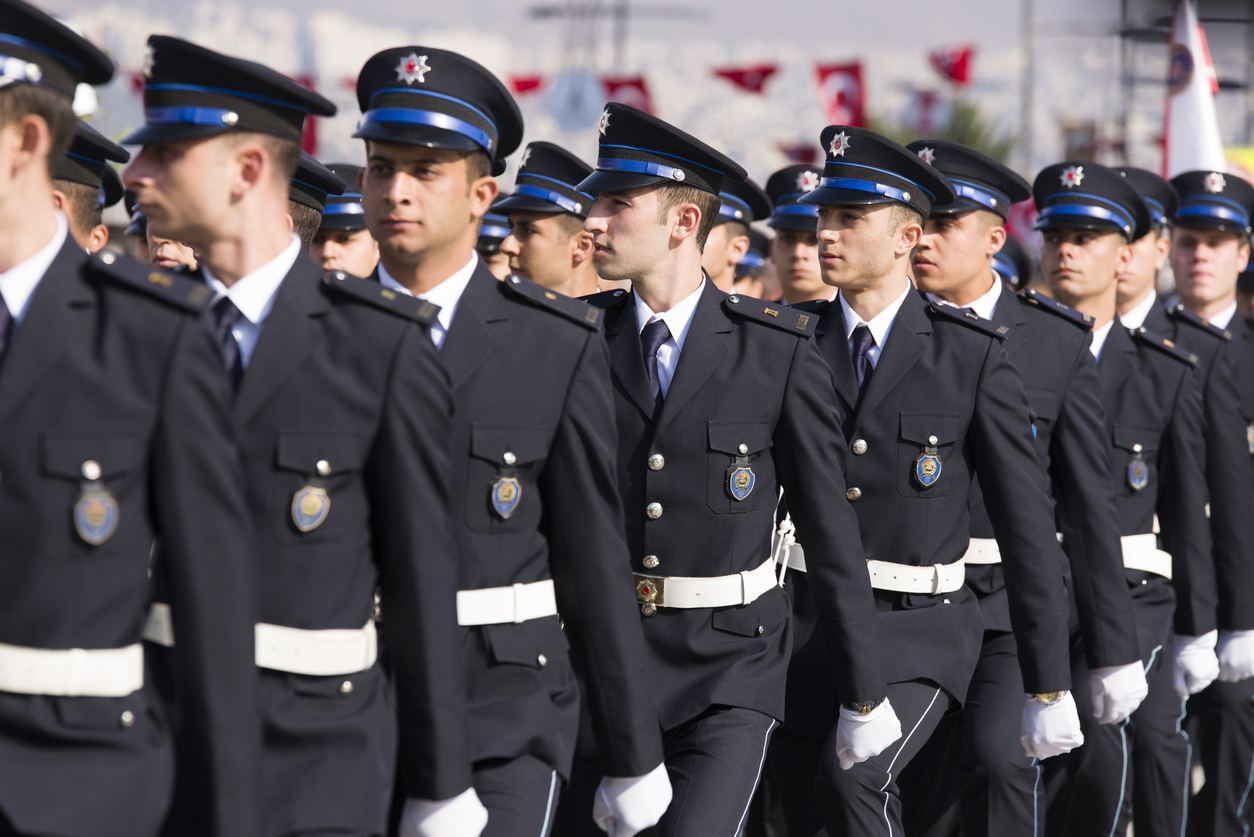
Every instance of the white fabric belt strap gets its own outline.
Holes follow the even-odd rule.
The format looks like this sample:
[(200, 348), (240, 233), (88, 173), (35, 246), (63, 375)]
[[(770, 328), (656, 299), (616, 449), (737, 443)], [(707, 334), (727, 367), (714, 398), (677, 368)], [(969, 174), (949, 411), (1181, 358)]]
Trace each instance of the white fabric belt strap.
[(159, 602), (153, 602), (150, 607), (142, 636), (146, 640), (165, 647), (173, 647), (175, 643), (170, 605)]
[(144, 657), (142, 644), (138, 643), (121, 648), (111, 649), (40, 649), (0, 644), (0, 691), (21, 694), (80, 697), (124, 697), (142, 688), (144, 680)]
[(967, 551), (962, 558), (962, 563), (974, 565), (988, 565), (999, 564), (1002, 560), (996, 539), (976, 538), (970, 538)]
[(965, 581), (965, 565), (961, 559), (953, 563), (944, 565), (938, 564), (925, 567), (919, 567), (875, 560), (868, 560), (867, 564), (872, 588), (881, 590), (910, 593), (917, 593), (933, 595), (954, 592), (960, 589)]
[(553, 579), (547, 579), (537, 582), (501, 587), (457, 591), (458, 625), (465, 626), (516, 623), (558, 614)]
[(778, 586), (774, 566), (774, 558), (769, 558), (756, 568), (731, 575), (712, 577), (668, 577), (634, 574), (638, 603), (675, 608), (709, 608), (744, 605), (754, 601), (772, 588)]
[(1127, 568), (1158, 574), (1170, 580), (1172, 576), (1172, 555), (1157, 548), (1157, 538), (1154, 533), (1140, 535), (1122, 536), (1121, 541), (1124, 565)]

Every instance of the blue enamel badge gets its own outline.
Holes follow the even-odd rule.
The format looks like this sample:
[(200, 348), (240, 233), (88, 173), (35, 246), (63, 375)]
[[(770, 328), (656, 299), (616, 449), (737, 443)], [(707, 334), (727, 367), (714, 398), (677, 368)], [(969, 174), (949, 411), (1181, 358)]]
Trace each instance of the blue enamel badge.
[(1128, 482), (1131, 488), (1138, 491), (1146, 487), (1148, 483), (1148, 465), (1142, 460), (1138, 458), (1131, 461), (1128, 466), (1127, 473)]
[(308, 532), (320, 526), (326, 519), (329, 513), (330, 499), (325, 489), (307, 484), (294, 494), (291, 506), (291, 514), (293, 522), (297, 529), (302, 532)]
[(521, 485), (517, 477), (497, 475), (491, 485), (490, 498), (493, 509), (500, 518), (507, 519), (516, 511), (521, 499)]
[(747, 465), (733, 467), (729, 475), (728, 482), (729, 493), (737, 501), (743, 501), (750, 495), (755, 485), (756, 477), (751, 467)]
[(99, 546), (108, 540), (116, 530), (119, 520), (119, 510), (116, 500), (106, 491), (85, 491), (79, 498), (74, 507), (74, 523), (79, 536), (86, 542), (94, 546)]
[(1254, 423), (1247, 425), (1247, 443), (1250, 455), (1254, 456)]
[(929, 488), (939, 479), (942, 469), (942, 463), (938, 455), (931, 453), (925, 453), (916, 458), (914, 470), (916, 480), (924, 488)]

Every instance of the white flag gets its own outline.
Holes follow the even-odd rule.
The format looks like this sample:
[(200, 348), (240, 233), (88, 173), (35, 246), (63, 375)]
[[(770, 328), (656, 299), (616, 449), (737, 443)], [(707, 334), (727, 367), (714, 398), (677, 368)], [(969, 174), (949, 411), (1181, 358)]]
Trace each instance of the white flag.
[(1164, 175), (1170, 178), (1187, 171), (1197, 170), (1226, 171), (1226, 161), (1215, 108), (1214, 93), (1218, 85), (1203, 32), (1197, 19), (1191, 0), (1180, 0), (1172, 24), (1170, 40), (1171, 64), (1166, 105), (1165, 124)]

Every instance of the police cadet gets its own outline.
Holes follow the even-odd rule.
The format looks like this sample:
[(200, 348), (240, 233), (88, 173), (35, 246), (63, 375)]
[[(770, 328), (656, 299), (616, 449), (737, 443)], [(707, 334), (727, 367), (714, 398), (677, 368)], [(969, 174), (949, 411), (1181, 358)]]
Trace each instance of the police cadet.
[(288, 215), (292, 219), (293, 231), (300, 239), (304, 250), (310, 252), (313, 239), (319, 228), (327, 200), (331, 196), (342, 195), (347, 187), (345, 181), (306, 152), (302, 151), (295, 175), (289, 181), (289, 192)]
[(565, 149), (549, 142), (533, 142), (524, 150), (513, 193), (493, 206), (494, 211), (508, 214), (510, 233), (501, 244), (501, 250), (509, 259), (509, 272), (572, 298), (593, 294), (599, 290), (591, 236), (583, 230), (583, 222), (594, 199), (574, 188), (592, 171), (591, 167)]
[[(1080, 645), (1092, 671), (1093, 715), (1102, 723), (1121, 723), (1147, 694), (1126, 585), (1096, 363), (1090, 350), (1092, 319), (1030, 289), (1017, 296), (995, 271), (996, 259), (1010, 238), (1005, 228), (1011, 204), (1031, 197), (1030, 185), (1007, 167), (980, 152), (954, 142), (928, 139), (907, 146), (947, 177), (959, 195), (953, 203), (933, 208), (913, 257), (914, 279), (930, 301), (971, 311), (982, 318), (1010, 328), (1004, 342), (1009, 360), (1018, 369), (1035, 420), (1032, 430), (1038, 455), (1045, 469), (1059, 527), (1069, 534), (1064, 540), (1081, 629)], [(1038, 835), (1046, 804), (1036, 761), (1019, 745), (1023, 681), (1017, 659), (1000, 552), (979, 480), (972, 480), (968, 502), (971, 542), (965, 557), (967, 586), (977, 595), (985, 631), (980, 655), (961, 715), (962, 743), (958, 777), (947, 763), (920, 764), (934, 782), (960, 782), (963, 835)]]
[[(815, 800), (804, 777), (818, 772), (818, 800), (829, 835), (901, 832), (901, 803), (896, 779), (930, 736), (951, 703), (962, 703), (980, 654), (983, 623), (977, 598), (965, 581), (963, 558), (971, 530), (967, 495), (977, 473), (1000, 554), (1021, 676), (1019, 702), (1023, 750), (1036, 759), (1064, 752), (1081, 743), (1075, 704), (1068, 690), (1067, 601), (1045, 476), (1033, 448), (1030, 409), (1017, 373), (1002, 345), (1009, 328), (946, 305), (930, 304), (911, 287), (906, 268), (932, 207), (951, 205), (956, 193), (946, 178), (912, 152), (866, 129), (830, 125), (821, 135), (828, 159), (819, 186), (799, 200), (819, 207), (817, 236), (824, 281), (840, 289), (836, 301), (800, 304), (800, 309), (820, 315), (817, 342), (833, 371), (850, 458), (847, 472), (848, 494), (858, 518), (876, 600), (887, 688), (906, 734), (898, 744), (848, 771), (837, 770), (831, 744), (821, 745), (837, 699), (846, 700), (839, 684), (832, 695), (832, 676), (802, 645), (790, 666), (786, 730), (772, 756), (792, 829), (815, 829)], [(791, 573), (802, 644), (811, 578)], [(807, 561), (814, 547), (798, 536)]]
[(106, 84), (114, 68), (105, 53), (40, 10), (15, 0), (0, 3), (0, 57), (5, 83), (0, 92), (0, 308), (0, 564), (0, 834), (124, 837), (156, 834), (171, 803), (173, 756), (170, 732), (155, 714), (140, 636), (150, 597), (149, 561), (156, 542), (169, 576), (177, 628), (188, 640), (177, 669), (186, 737), (177, 756), (189, 785), (179, 809), (196, 824), (191, 834), (254, 835), (258, 749), (255, 670), (252, 661), (253, 552), (225, 380), (206, 310), (210, 296), (201, 285), (110, 253), (89, 257), (69, 235), (65, 216), (54, 210), (50, 176), (73, 139), (77, 122), (71, 107), (77, 84)]
[(502, 281), (511, 274), (509, 254), (502, 251), (502, 245), (511, 232), (509, 216), (496, 208), (509, 196), (501, 194), (496, 198), (488, 212), (483, 216), (476, 246), (477, 253), (494, 277)]
[(751, 246), (749, 235), (751, 222), (764, 221), (770, 217), (772, 205), (768, 196), (755, 182), (747, 178), (742, 181), (726, 180), (719, 196), (720, 204), (714, 227), (710, 232), (702, 252), (702, 267), (717, 289), (730, 294), (734, 289), (737, 267)]
[(408, 46), (381, 51), (366, 62), (358, 77), (357, 90), (367, 161), (361, 188), (367, 223), (381, 249), (376, 277), (387, 293), (411, 293), (441, 309), (431, 333), (454, 387), (452, 520), (461, 551), (457, 619), (467, 629), (463, 645), (474, 784), (490, 813), (486, 835), (545, 835), (563, 783), (570, 774), (580, 703), (569, 651), (580, 660), (601, 763), (608, 777), (601, 788), (603, 823), (626, 836), (655, 823), (670, 801), (644, 644), (633, 600), (613, 455), (613, 419), (607, 352), (600, 332), (601, 312), (517, 276), (498, 283), (474, 251), (478, 225), (498, 189), (491, 175), (519, 145), (523, 127), (517, 104), (503, 84), (480, 65), (458, 54), (430, 47)]
[(1032, 266), (1030, 258), (1023, 246), (1016, 237), (1008, 232), (1000, 250), (993, 257), (992, 269), (1017, 293), (1027, 287), (1030, 282), (1032, 274)]
[(378, 261), (378, 246), (365, 226), (365, 219), (358, 185), (362, 167), (350, 164), (337, 163), (326, 166), (346, 184), (346, 191), (339, 195), (327, 195), (320, 223), (309, 249), (310, 257), (325, 271), (340, 270), (355, 276), (367, 277), (372, 273)]
[[(1032, 190), (1043, 235), (1042, 270), (1056, 298), (1093, 319), (1092, 352), (1097, 360), (1126, 579), (1132, 598), (1139, 650), (1149, 684), (1150, 697), (1122, 724), (1100, 725), (1083, 712), (1085, 747), (1045, 767), (1053, 790), (1047, 824), (1049, 832), (1066, 835), (1123, 833), (1129, 821), (1129, 807), (1137, 811), (1138, 834), (1156, 822), (1174, 822), (1179, 834), (1188, 780), (1186, 742), (1178, 732), (1179, 698), (1166, 691), (1172, 721), (1164, 727), (1163, 688), (1172, 682), (1173, 633), (1184, 637), (1204, 636), (1215, 628), (1215, 594), (1210, 531), (1203, 511), (1206, 505), (1202, 406), (1193, 357), (1162, 336), (1119, 325), (1116, 314), (1117, 274), (1132, 256), (1129, 244), (1148, 232), (1152, 221), (1146, 204), (1121, 174), (1094, 163), (1066, 163), (1049, 166), (1037, 176)], [(1214, 654), (1175, 654), (1175, 669), (1186, 668), (1190, 692), (1213, 680)], [(1158, 771), (1152, 782), (1131, 770), (1131, 750), (1140, 735), (1157, 737)], [(1091, 665), (1076, 646), (1072, 654), (1073, 680), (1080, 702), (1088, 703)], [(1064, 544), (1079, 537), (1064, 527)], [(1155, 514), (1161, 528), (1161, 540), (1154, 532)]]
[(902, 734), (880, 674), (878, 635), (864, 561), (843, 478), (845, 456), (830, 372), (814, 349), (812, 314), (720, 291), (701, 271), (701, 249), (730, 183), (745, 179), (745, 171), (721, 153), (643, 111), (610, 103), (601, 117), (598, 169), (580, 188), (598, 196), (586, 226), (595, 238), (599, 271), (609, 279), (630, 279), (634, 290), (603, 293), (593, 303), (605, 307), (618, 423), (618, 472), (627, 510), (627, 537), (659, 704), (675, 800), (658, 828), (662, 835), (735, 834), (743, 826), (771, 736), (783, 714), (785, 676), (792, 636), (787, 598), (778, 585), (770, 545), (772, 522), (782, 486), (798, 530), (813, 546), (814, 599), (845, 708), (838, 729), (839, 758), (847, 765), (875, 756)]
[(89, 255), (98, 252), (108, 243), (110, 229), (102, 223), (103, 209), (122, 201), (125, 189), (110, 162), (126, 163), (131, 157), (124, 149), (101, 135), (85, 122), (78, 120), (74, 141), (58, 162), (53, 173), (54, 205), (66, 215), (71, 236)]
[[(1249, 262), (1250, 217), (1254, 210), (1254, 188), (1242, 178), (1208, 170), (1184, 173), (1172, 180), (1181, 202), (1172, 219), (1171, 261), (1181, 308), (1177, 316), (1195, 318), (1226, 333), (1226, 355), (1236, 381), (1248, 452), (1254, 456), (1254, 328), (1236, 310), (1238, 275)], [(1254, 774), (1254, 699), (1254, 607), (1248, 565), (1254, 548), (1247, 541), (1239, 554), (1246, 566), (1221, 566), (1216, 543), (1216, 569), (1219, 594), (1218, 681), (1188, 702), (1189, 721), (1197, 727), (1193, 741), (1200, 747), (1206, 782), (1189, 807), (1191, 833), (1224, 837), (1247, 834), (1251, 823), (1249, 798)], [(1222, 500), (1235, 502), (1249, 523), (1249, 492), (1229, 498), (1219, 498), (1211, 488), (1211, 531), (1216, 529), (1215, 513)]]
[[(450, 387), (428, 338), (435, 309), (344, 273), (322, 274), (289, 230), (289, 182), (298, 168), (301, 131), (307, 114), (334, 115), (335, 105), (265, 66), (219, 54), (177, 38), (153, 35), (144, 95), (146, 124), (126, 140), (144, 147), (123, 174), (148, 216), (150, 231), (195, 245), (203, 258), (198, 274), (213, 302), (219, 348), (219, 374), (230, 382), (246, 475), (245, 493), (259, 545), (255, 661), (260, 671), (263, 730), (261, 817), (263, 835), (384, 833), (395, 769), (401, 770), (409, 834), (477, 835), (487, 817), (470, 784), (461, 667), (455, 636), (456, 548), (448, 523), (449, 471), (446, 448), (452, 405)], [(373, 617), (377, 585), (386, 611), (392, 684), (384, 679)], [(147, 635), (182, 654), (185, 639), (177, 623), (168, 633), (154, 617)]]
[(756, 229), (748, 228), (749, 247), (736, 265), (733, 292), (739, 295), (765, 299), (766, 278), (764, 274), (770, 242), (767, 236)]
[(783, 301), (790, 305), (811, 300), (831, 300), (835, 291), (823, 281), (820, 268), (816, 232), (817, 206), (800, 202), (801, 198), (816, 188), (821, 178), (821, 170), (814, 166), (792, 165), (770, 175), (765, 188), (773, 208), (767, 224), (775, 233), (770, 246), (770, 257), (783, 290)]

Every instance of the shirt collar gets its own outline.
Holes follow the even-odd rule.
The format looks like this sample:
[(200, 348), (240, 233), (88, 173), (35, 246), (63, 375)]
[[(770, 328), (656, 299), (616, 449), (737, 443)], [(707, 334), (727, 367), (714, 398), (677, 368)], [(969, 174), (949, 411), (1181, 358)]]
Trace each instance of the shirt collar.
[(1146, 298), (1127, 313), (1118, 318), (1123, 326), (1130, 329), (1136, 329), (1141, 327), (1157, 299), (1156, 291), (1151, 289)]
[(0, 292), (13, 320), (20, 323), (23, 319), (34, 291), (65, 243), (68, 232), (68, 223), (61, 211), (55, 210), (56, 228), (52, 237), (47, 244), (27, 259), (6, 272), (0, 274)]
[(907, 279), (905, 288), (899, 296), (869, 322), (863, 321), (849, 305), (845, 299), (842, 291), (837, 293), (844, 315), (846, 327), (846, 338), (850, 338), (856, 326), (864, 324), (868, 326), (876, 346), (883, 347), (888, 333), (895, 317), (908, 295), (915, 290)]
[(1222, 329), (1226, 329), (1237, 312), (1237, 304), (1235, 300), (1229, 306), (1218, 314), (1208, 320), (1210, 324)]
[(980, 317), (987, 320), (991, 320), (1002, 291), (1002, 281), (998, 275), (993, 273), (994, 282), (991, 288), (974, 301), (966, 305), (959, 306), (931, 293), (926, 294), (929, 301), (935, 304), (968, 308)]
[(705, 275), (695, 291), (665, 312), (656, 315), (638, 295), (633, 293), (639, 329), (643, 330), (644, 326), (652, 319), (660, 319), (666, 323), (672, 338), (681, 350), (695, 313), (698, 304), (706, 285)]
[(215, 276), (207, 265), (201, 265), (205, 281), (215, 293), (215, 300), (225, 296), (229, 298), (234, 305), (249, 322), (259, 325), (267, 317), (278, 289), (299, 256), (302, 244), (298, 235), (292, 232), (290, 244), (275, 258), (242, 277), (228, 288)]
[(1110, 333), (1117, 318), (1113, 318), (1103, 326), (1094, 330), (1092, 335), (1091, 352), (1096, 359), (1100, 360), (1104, 344)]
[(472, 250), (470, 259), (466, 265), (427, 292), (414, 294), (391, 275), (381, 260), (377, 263), (380, 283), (386, 287), (404, 292), (430, 302), (440, 307), (442, 312), (454, 308), (468, 285), (478, 263), (478, 254)]

